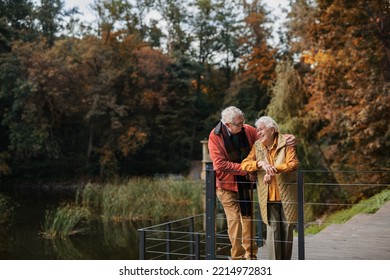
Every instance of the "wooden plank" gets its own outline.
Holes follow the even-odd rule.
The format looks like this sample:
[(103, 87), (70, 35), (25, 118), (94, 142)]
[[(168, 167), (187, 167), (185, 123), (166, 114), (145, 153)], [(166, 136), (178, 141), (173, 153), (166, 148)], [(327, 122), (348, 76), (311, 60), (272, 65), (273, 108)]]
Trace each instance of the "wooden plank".
[[(334, 224), (329, 226), (325, 229), (317, 234), (313, 235), (305, 236), (305, 257), (309, 260), (390, 260), (390, 201), (373, 214), (361, 214), (357, 215), (349, 221), (344, 224)], [(268, 259), (266, 245), (259, 248), (258, 259)], [(292, 259), (298, 259), (297, 238), (294, 238)]]

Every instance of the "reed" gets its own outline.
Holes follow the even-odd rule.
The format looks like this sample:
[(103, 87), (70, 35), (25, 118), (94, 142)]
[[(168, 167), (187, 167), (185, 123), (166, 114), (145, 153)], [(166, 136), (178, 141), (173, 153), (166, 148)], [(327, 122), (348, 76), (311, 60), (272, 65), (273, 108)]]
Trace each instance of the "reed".
[(84, 187), (78, 190), (76, 194), (76, 202), (75, 202), (77, 206), (88, 208), (93, 216), (99, 216), (101, 211), (102, 193), (102, 185), (87, 183)]
[(84, 207), (77, 206), (73, 204), (68, 203), (60, 205), (57, 209), (51, 210), (46, 211), (45, 219), (43, 224), (41, 233), (44, 237), (48, 238), (63, 237), (67, 237), (74, 234), (84, 232), (87, 228), (87, 224), (89, 220), (90, 216), (90, 212), (88, 208)]
[(46, 215), (42, 228), (42, 235), (47, 238), (64, 237), (83, 232), (88, 229), (88, 225), (91, 221), (116, 222), (132, 221), (139, 222), (160, 222), (195, 215), (203, 212), (203, 201), (202, 197), (203, 183), (198, 181), (166, 179), (133, 178), (125, 181), (101, 184), (93, 184), (89, 183), (77, 192), (75, 202), (60, 205), (57, 209), (46, 211)]
[(109, 183), (102, 185), (96, 185), (88, 184), (84, 189), (79, 192), (77, 201), (79, 205), (95, 208), (91, 212), (99, 214), (104, 222), (112, 221), (119, 222), (126, 220), (137, 221), (146, 221), (159, 222), (198, 214), (203, 212), (202, 203), (202, 182), (185, 180), (166, 179), (133, 178), (122, 182)]

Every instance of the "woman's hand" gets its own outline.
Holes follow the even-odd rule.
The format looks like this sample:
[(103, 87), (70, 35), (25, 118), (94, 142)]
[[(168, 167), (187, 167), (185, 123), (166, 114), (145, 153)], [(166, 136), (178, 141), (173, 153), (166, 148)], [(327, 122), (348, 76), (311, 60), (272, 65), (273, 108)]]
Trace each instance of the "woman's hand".
[(276, 168), (273, 166), (269, 164), (264, 161), (258, 161), (257, 163), (257, 167), (260, 168), (262, 168), (267, 174), (271, 175), (275, 175), (277, 172)]
[(271, 181), (271, 175), (267, 174), (265, 174), (263, 180), (264, 183), (270, 183)]

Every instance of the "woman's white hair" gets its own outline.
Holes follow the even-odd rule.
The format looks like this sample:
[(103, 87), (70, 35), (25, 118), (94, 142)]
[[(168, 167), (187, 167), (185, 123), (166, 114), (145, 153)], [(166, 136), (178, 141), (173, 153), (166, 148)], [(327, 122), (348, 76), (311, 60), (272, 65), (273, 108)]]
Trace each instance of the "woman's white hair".
[(277, 133), (279, 132), (279, 127), (278, 125), (271, 117), (267, 116), (263, 116), (256, 120), (255, 124), (256, 128), (259, 128), (260, 124), (264, 123), (263, 124), (267, 127), (270, 128), (274, 128)]
[(240, 115), (244, 117), (244, 113), (241, 110), (234, 106), (230, 106), (226, 108), (221, 112), (221, 119), (222, 123), (226, 124), (227, 123), (231, 123), (233, 122), (233, 118), (237, 116), (238, 115)]

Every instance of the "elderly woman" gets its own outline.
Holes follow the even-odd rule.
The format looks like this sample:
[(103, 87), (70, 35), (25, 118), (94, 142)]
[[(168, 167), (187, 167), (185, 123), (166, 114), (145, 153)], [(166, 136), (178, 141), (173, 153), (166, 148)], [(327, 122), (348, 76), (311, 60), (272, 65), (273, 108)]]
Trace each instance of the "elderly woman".
[(259, 138), (255, 143), (247, 157), (241, 163), (242, 169), (247, 172), (257, 172), (258, 187), (257, 187), (262, 219), (267, 226), (267, 246), (270, 259), (291, 259), (293, 238), (293, 229), (297, 219), (297, 185), (293, 183), (296, 177), (295, 171), (298, 167), (298, 161), (295, 146), (287, 146), (285, 139), (279, 131), (278, 125), (271, 117), (263, 116), (257, 120), (255, 124)]

